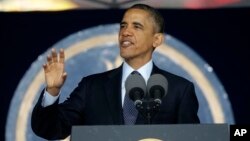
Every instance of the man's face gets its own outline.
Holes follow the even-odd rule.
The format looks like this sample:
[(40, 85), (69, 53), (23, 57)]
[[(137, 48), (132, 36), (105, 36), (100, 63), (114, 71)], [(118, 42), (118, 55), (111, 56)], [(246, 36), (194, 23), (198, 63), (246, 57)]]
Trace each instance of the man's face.
[(126, 11), (120, 25), (119, 37), (120, 53), (121, 57), (128, 61), (134, 60), (147, 61), (151, 59), (152, 54), (153, 50), (154, 36), (154, 28), (155, 26), (152, 18), (149, 13), (143, 10), (139, 9), (131, 9), (127, 11)]

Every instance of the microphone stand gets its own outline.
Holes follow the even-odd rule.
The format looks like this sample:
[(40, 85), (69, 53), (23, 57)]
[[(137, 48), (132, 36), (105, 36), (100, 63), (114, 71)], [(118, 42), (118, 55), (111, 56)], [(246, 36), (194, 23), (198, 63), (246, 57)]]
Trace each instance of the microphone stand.
[(152, 124), (152, 120), (156, 114), (158, 111), (159, 113), (159, 108), (160, 104), (156, 102), (152, 99), (146, 99), (142, 100), (142, 103), (137, 104), (136, 107), (139, 113), (145, 118), (146, 122), (146, 124)]

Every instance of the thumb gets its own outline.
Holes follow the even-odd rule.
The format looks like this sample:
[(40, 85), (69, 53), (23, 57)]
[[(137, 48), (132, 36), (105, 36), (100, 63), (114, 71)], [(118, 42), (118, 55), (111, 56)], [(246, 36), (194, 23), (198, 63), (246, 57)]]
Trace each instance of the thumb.
[(63, 82), (65, 82), (65, 81), (67, 77), (67, 73), (65, 71), (62, 75)]

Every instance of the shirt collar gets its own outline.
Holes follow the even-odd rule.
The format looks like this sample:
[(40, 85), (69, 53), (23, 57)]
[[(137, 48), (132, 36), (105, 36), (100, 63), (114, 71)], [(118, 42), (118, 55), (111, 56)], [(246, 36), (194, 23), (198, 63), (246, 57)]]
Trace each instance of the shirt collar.
[(139, 69), (135, 70), (128, 64), (125, 61), (123, 64), (122, 79), (122, 83), (126, 83), (125, 82), (127, 78), (131, 73), (131, 72), (136, 71), (137, 71), (141, 74), (147, 84), (147, 80), (148, 80), (150, 76), (152, 71), (153, 65), (152, 58), (150, 61), (141, 67)]

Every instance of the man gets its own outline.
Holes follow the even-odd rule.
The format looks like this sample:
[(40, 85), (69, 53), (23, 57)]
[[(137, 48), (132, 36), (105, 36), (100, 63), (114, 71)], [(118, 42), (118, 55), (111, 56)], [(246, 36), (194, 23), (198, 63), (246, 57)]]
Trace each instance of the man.
[[(162, 44), (164, 37), (164, 19), (156, 10), (149, 6), (141, 4), (138, 4), (131, 7), (126, 11), (120, 24), (119, 38), (120, 56), (124, 59), (124, 63), (118, 68), (105, 72), (84, 77), (67, 100), (61, 104), (57, 104), (60, 90), (63, 85), (67, 75), (64, 69), (64, 53), (62, 49), (58, 54), (53, 48), (51, 55), (47, 57), (47, 62), (44, 66), (45, 77), (47, 86), (41, 95), (32, 113), (32, 129), (37, 135), (47, 139), (59, 139), (67, 137), (70, 133), (72, 125), (120, 125), (124, 124), (123, 112), (125, 95), (125, 91), (124, 84), (128, 76), (135, 70), (147, 81), (151, 74), (162, 74), (168, 81), (168, 94), (162, 100), (160, 110), (152, 120), (152, 124), (165, 124), (188, 123), (199, 123), (199, 119), (197, 115), (198, 107), (198, 102), (195, 93), (193, 84), (187, 80), (183, 78), (162, 70), (154, 65), (152, 59), (152, 54), (155, 48)], [(139, 113), (134, 124), (145, 124), (145, 120)]]

